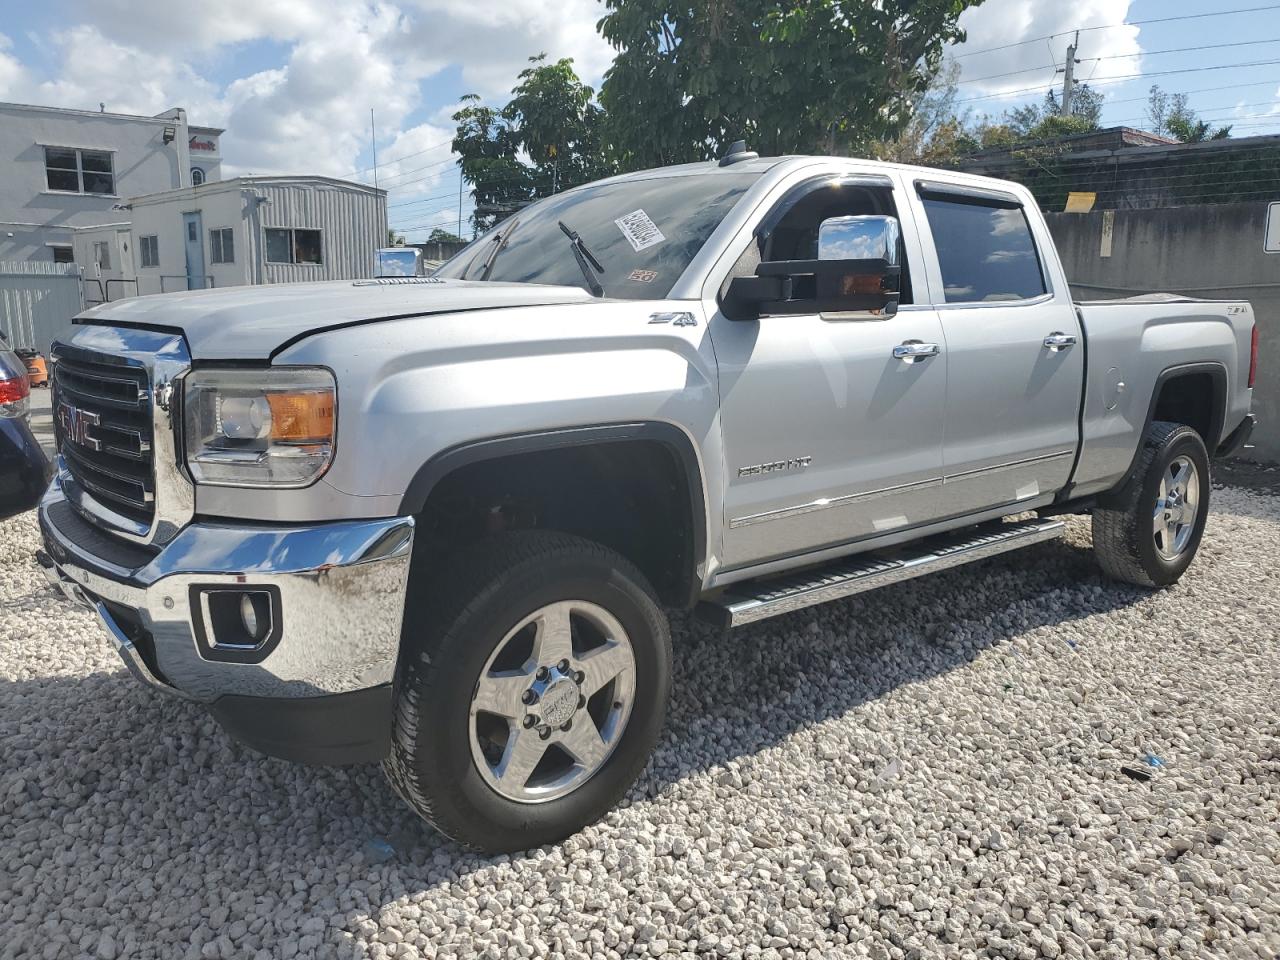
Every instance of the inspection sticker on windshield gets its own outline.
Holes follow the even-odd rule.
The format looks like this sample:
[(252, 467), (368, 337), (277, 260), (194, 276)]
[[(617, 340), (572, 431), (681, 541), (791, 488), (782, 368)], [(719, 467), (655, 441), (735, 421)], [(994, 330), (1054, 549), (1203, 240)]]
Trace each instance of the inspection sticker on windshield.
[(664, 242), (666, 238), (660, 230), (643, 209), (639, 209), (620, 218), (615, 219), (615, 223), (636, 252), (640, 251)]
[(650, 283), (657, 279), (658, 275), (656, 271), (640, 269), (635, 269), (629, 273), (627, 279), (631, 281), (646, 283)]

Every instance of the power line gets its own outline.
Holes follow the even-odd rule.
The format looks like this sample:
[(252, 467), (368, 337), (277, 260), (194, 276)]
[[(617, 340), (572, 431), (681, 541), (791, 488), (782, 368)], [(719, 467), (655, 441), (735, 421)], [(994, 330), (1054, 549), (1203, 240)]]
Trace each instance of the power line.
[[(414, 153), (407, 154), (401, 157), (396, 158), (386, 159), (380, 162), (379, 166), (385, 166), (389, 164), (396, 163), (421, 155), (444, 146), (452, 146), (452, 138), (450, 141), (434, 144)], [(366, 173), (372, 170), (373, 166), (367, 166), (343, 175), (342, 179)]]
[(395, 226), (390, 228), (400, 232), (414, 232), (422, 230), (427, 230), (439, 227), (456, 226), (456, 221), (451, 215), (448, 219), (419, 224), (403, 226)]
[(384, 176), (384, 180), (394, 180), (427, 170), (443, 167), (457, 162), (453, 156), (451, 156), (443, 160), (437, 161), (407, 170), (388, 176)]
[[(1274, 79), (1243, 84), (1235, 84), (1206, 88), (1200, 88), (1184, 91), (1185, 94), (1216, 92), (1224, 90), (1239, 90), (1259, 86), (1276, 86), (1278, 82)], [(1118, 104), (1145, 101), (1149, 99), (1149, 95), (1145, 96), (1106, 101), (1107, 106)]]
[[(1085, 27), (1078, 28), (1080, 32), (1113, 29), (1126, 26), (1139, 26), (1211, 17), (1218, 17), (1276, 9), (1280, 9), (1280, 3), (1268, 5), (1205, 13), (1176, 16)], [(1068, 35), (1076, 31), (1069, 30), (974, 51), (957, 54), (952, 59), (959, 59), (998, 51)]]
[[(1271, 117), (1280, 124), (1280, 113), (1266, 114), (1243, 114), (1236, 117), (1228, 116), (1219, 117), (1207, 116), (1225, 111), (1231, 111), (1245, 108), (1277, 105), (1277, 101), (1272, 100), (1254, 103), (1205, 108), (1195, 111), (1197, 115), (1202, 118), (1206, 117), (1215, 122), (1221, 124), (1233, 121), (1261, 120)], [(1107, 121), (1112, 124), (1123, 124), (1140, 122), (1148, 118), (1144, 117), (1125, 118)]]
[[(1123, 54), (1084, 58), (1079, 63), (1097, 62), (1167, 54), (1267, 44), (1280, 43), (1280, 38), (1264, 40), (1255, 40), (1148, 51), (1141, 51), (1131, 54)], [(957, 81), (956, 85), (979, 83), (995, 79), (1040, 71), (1048, 68), (1043, 66), (1036, 66), (1008, 72)]]
[[(1280, 63), (1280, 59), (1272, 59), (1230, 64), (1204, 66), (1122, 75), (1104, 78), (1094, 81), (1093, 86), (1154, 77), (1222, 70), (1275, 65)], [(1052, 88), (1053, 84), (1042, 85), (957, 100), (956, 103), (966, 103), (1012, 96), (1023, 93), (1041, 92)]]

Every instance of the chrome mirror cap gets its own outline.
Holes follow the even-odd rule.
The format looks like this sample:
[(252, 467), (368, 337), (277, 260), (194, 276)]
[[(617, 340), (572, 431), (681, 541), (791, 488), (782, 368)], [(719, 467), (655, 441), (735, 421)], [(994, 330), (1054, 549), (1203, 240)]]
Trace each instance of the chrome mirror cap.
[(897, 266), (899, 262), (899, 225), (896, 218), (877, 215), (831, 217), (820, 224), (818, 238), (818, 259), (823, 261), (836, 260), (883, 260), (889, 266)]

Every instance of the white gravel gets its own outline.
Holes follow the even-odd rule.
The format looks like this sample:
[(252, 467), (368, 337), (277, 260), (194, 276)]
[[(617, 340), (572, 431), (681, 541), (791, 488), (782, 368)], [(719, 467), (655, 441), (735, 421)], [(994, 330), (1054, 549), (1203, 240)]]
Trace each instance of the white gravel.
[[(402, 809), (373, 767), (319, 770), (263, 759), (234, 744), (196, 707), (145, 691), (126, 674), (94, 620), (48, 593), (31, 559), (37, 536), (29, 516), (0, 525), (0, 957), (547, 957), (695, 955), (699, 957), (1273, 957), (1280, 953), (1280, 614), (1280, 497), (1216, 490), (1214, 515), (1199, 558), (1180, 586), (1156, 594), (1103, 582), (1090, 560), (1087, 523), (1073, 520), (1071, 540), (722, 636), (677, 622), (677, 687), (671, 722), (651, 768), (624, 806), (564, 844), (518, 857), (479, 858), (443, 841)], [(1121, 772), (1126, 767), (1153, 775), (1146, 783)]]

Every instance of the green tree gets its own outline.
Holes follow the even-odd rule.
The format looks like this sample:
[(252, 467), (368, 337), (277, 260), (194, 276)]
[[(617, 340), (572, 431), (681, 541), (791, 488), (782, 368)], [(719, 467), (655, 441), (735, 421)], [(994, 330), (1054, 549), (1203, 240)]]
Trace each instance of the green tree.
[(1063, 114), (1057, 93), (1053, 90), (1048, 91), (1041, 103), (1034, 103), (1006, 112), (1004, 122), (1022, 139), (1046, 139), (1074, 134), (1090, 132), (1099, 129), (1104, 96), (1086, 84), (1081, 84), (1073, 93), (1070, 114)]
[(436, 226), (427, 237), (427, 243), (456, 243), (463, 242), (463, 239), (453, 232)]
[(593, 180), (612, 172), (601, 143), (602, 110), (595, 100), (594, 90), (579, 79), (569, 58), (547, 63), (545, 53), (530, 58), (531, 66), (521, 72), (511, 100), (501, 108), (485, 106), (474, 93), (463, 98), (464, 106), (452, 117), (458, 125), (453, 143), (465, 178), (471, 186), (477, 210), (472, 219), (478, 229), (486, 229), (533, 199)]
[(1193, 109), (1189, 106), (1188, 95), (1184, 93), (1168, 94), (1157, 85), (1153, 85), (1149, 91), (1147, 114), (1148, 123), (1153, 132), (1169, 136), (1184, 143), (1194, 143), (1228, 138), (1232, 129), (1230, 125), (1214, 128), (1209, 122), (1201, 120)]
[(971, 111), (957, 111), (958, 86), (960, 67), (956, 60), (948, 60), (943, 63), (931, 78), (929, 86), (917, 95), (911, 107), (911, 118), (893, 140), (873, 144), (869, 152), (877, 159), (905, 163), (935, 166), (947, 166), (979, 149), (982, 126), (973, 120)]
[(451, 146), (458, 156), (463, 177), (470, 184), (475, 207), (472, 219), (477, 229), (485, 230), (503, 217), (497, 211), (517, 209), (536, 195), (535, 170), (519, 160), (520, 141), (513, 122), (504, 110), (482, 105), (479, 95), (469, 94), (461, 99), (465, 105), (452, 116), (458, 126)]
[(573, 69), (573, 61), (567, 57), (553, 63), (545, 63), (545, 53), (529, 59), (533, 66), (522, 71), (506, 111), (515, 122), (520, 145), (533, 163), (541, 180), (550, 179), (552, 193), (596, 179), (613, 171), (603, 152), (601, 139), (603, 111), (596, 102), (594, 89), (581, 81)]
[(944, 45), (964, 38), (956, 23), (961, 13), (981, 0), (880, 0), (876, 3), (821, 0), (797, 3), (774, 0), (692, 0), (681, 5), (667, 0), (604, 0), (609, 13), (599, 23), (600, 33), (619, 51), (605, 78), (600, 98), (607, 114), (607, 138), (625, 169), (717, 157), (734, 139), (743, 138), (762, 154), (827, 153), (867, 149), (871, 143), (890, 141), (909, 123), (915, 101), (939, 66)]

